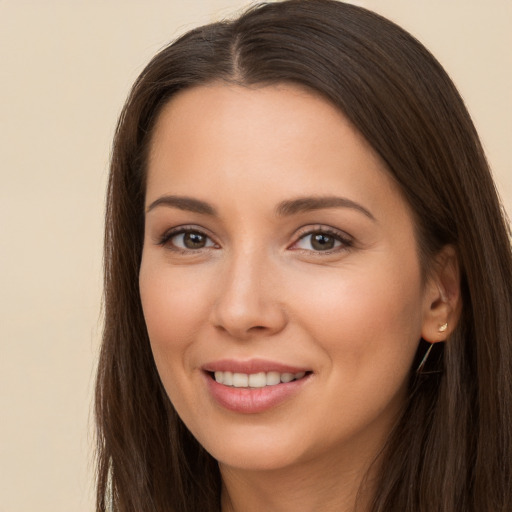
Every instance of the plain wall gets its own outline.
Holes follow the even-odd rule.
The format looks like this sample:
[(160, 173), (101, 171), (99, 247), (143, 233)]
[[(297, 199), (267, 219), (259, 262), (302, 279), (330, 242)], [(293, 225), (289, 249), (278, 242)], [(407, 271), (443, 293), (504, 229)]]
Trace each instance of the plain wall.
[[(226, 16), (246, 3), (238, 0), (0, 0), (0, 241), (0, 512), (83, 512), (93, 510), (92, 422), (90, 416), (95, 365), (101, 330), (101, 262), (104, 195), (111, 140), (116, 120), (130, 86), (149, 58), (167, 42), (191, 27)], [(481, 135), (507, 209), (512, 212), (512, 171), (509, 146), (512, 141), (512, 30), (512, 2), (508, 0), (363, 0), (354, 2), (384, 14), (408, 29), (430, 48), (448, 70), (465, 99)]]

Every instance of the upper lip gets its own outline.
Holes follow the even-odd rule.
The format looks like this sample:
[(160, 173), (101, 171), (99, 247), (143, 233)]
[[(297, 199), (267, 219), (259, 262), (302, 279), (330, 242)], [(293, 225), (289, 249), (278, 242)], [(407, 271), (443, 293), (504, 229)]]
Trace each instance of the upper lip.
[(202, 367), (203, 370), (208, 372), (225, 371), (236, 373), (240, 373), (251, 374), (263, 372), (269, 372), (273, 371), (281, 373), (297, 373), (310, 371), (310, 368), (299, 366), (295, 366), (278, 362), (261, 359), (240, 360), (232, 359), (223, 359), (204, 364)]

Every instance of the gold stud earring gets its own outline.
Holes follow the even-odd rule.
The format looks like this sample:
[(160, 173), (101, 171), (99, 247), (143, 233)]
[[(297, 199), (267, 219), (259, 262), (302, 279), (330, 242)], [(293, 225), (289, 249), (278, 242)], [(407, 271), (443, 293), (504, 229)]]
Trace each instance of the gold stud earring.
[(446, 323), (442, 324), (438, 329), (438, 332), (442, 333), (446, 331), (448, 327), (448, 323)]

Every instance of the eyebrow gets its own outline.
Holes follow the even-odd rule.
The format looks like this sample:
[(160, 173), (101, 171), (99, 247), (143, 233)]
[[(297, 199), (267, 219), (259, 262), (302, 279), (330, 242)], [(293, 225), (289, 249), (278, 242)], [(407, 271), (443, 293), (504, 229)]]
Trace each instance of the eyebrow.
[(163, 206), (170, 207), (201, 214), (215, 216), (217, 213), (214, 207), (207, 202), (185, 196), (181, 196), (165, 195), (167, 196), (162, 196), (151, 203), (146, 210), (146, 214), (158, 206)]
[[(275, 210), (277, 216), (284, 217), (316, 210), (332, 208), (349, 208), (360, 212), (372, 220), (377, 221), (371, 212), (358, 203), (347, 198), (336, 196), (307, 196), (285, 201), (278, 204)], [(158, 198), (149, 205), (146, 211), (146, 214), (157, 207), (162, 206), (169, 207), (201, 214), (213, 216), (217, 215), (216, 209), (210, 204), (204, 201), (185, 196), (164, 195)]]
[(300, 213), (317, 210), (331, 208), (349, 208), (360, 212), (372, 220), (377, 221), (370, 211), (358, 203), (347, 198), (336, 196), (314, 196), (312, 197), (301, 197), (291, 200), (284, 201), (277, 206), (276, 212), (278, 216), (288, 216)]

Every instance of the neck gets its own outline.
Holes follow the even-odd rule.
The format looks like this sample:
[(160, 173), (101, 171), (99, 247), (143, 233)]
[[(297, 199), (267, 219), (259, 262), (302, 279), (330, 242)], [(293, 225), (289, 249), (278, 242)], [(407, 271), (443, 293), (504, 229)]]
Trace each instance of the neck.
[(324, 512), (364, 512), (368, 510), (368, 505), (373, 493), (373, 482), (377, 464), (372, 464), (369, 458), (363, 461), (359, 458), (358, 463), (344, 461), (307, 461), (290, 468), (267, 470), (241, 470), (220, 465), (223, 484), (222, 493), (222, 512), (260, 512), (265, 509), (274, 512), (311, 512), (320, 510)]

